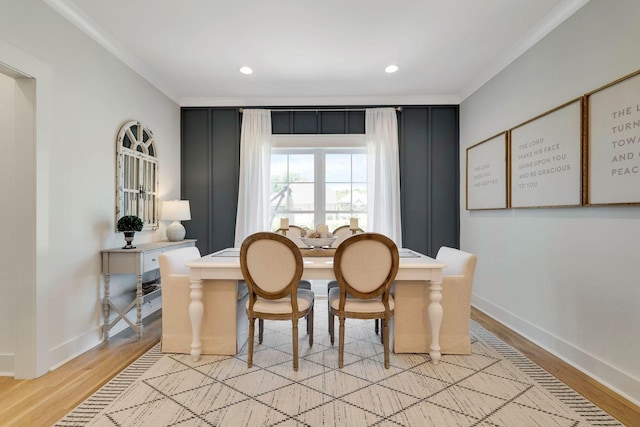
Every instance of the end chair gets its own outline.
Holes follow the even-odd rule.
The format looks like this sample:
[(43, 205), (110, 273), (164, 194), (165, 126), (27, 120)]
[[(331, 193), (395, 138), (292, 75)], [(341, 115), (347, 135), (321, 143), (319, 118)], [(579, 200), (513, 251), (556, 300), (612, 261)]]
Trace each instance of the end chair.
[[(298, 289), (303, 270), (303, 262), (301, 253), (298, 247), (288, 238), (279, 234), (268, 232), (260, 232), (251, 235), (243, 241), (240, 252), (240, 263), (243, 276), (248, 287), (249, 298), (246, 304), (246, 311), (249, 323), (249, 341), (247, 366), (252, 368), (255, 330), (255, 319), (278, 320), (290, 320), (292, 324), (293, 363), (294, 371), (298, 371), (298, 322), (299, 318), (308, 316), (309, 346), (313, 346), (313, 319), (314, 297), (312, 290)], [(263, 343), (262, 328), (260, 328), (259, 343)]]
[[(336, 250), (333, 269), (339, 286), (330, 290), (328, 297), (331, 315), (329, 320), (333, 323), (333, 316), (338, 316), (340, 324), (339, 329), (339, 368), (343, 368), (344, 360), (345, 318), (359, 319), (381, 319), (382, 326), (381, 333), (384, 350), (384, 368), (389, 369), (389, 323), (394, 311), (394, 301), (391, 295), (391, 288), (397, 274), (399, 266), (399, 255), (398, 250), (394, 242), (386, 236), (376, 233), (365, 233), (355, 235), (342, 243)], [(333, 333), (331, 337), (333, 343)]]
[(435, 259), (448, 265), (443, 271), (442, 299), (443, 315), (439, 337), (441, 353), (446, 354), (471, 354), (470, 325), (470, 314), (472, 287), (474, 274), (477, 261), (476, 255), (460, 250), (444, 246), (439, 249)]
[[(199, 250), (195, 247), (187, 247), (160, 254), (158, 258), (161, 277), (162, 295), (162, 328), (161, 351), (168, 353), (178, 353), (191, 354), (192, 335), (191, 321), (189, 316), (190, 294), (190, 284), (189, 269), (185, 264), (201, 257)], [(244, 304), (247, 298), (246, 284), (239, 283), (231, 289), (227, 290), (211, 287), (203, 287), (203, 303), (206, 307), (201, 327), (202, 354), (220, 354), (220, 348), (226, 349), (224, 354), (235, 354), (238, 349), (238, 343), (243, 342), (246, 337), (246, 327), (240, 327), (245, 324), (239, 322), (245, 317), (244, 310)]]

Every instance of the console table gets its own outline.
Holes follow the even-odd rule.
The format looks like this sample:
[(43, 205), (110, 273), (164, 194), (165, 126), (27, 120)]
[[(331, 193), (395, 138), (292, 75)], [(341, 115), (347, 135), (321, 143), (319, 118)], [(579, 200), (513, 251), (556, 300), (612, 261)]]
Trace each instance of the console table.
[[(195, 245), (196, 239), (186, 239), (178, 242), (162, 241), (136, 245), (133, 249), (114, 248), (102, 250), (102, 273), (104, 277), (104, 292), (102, 301), (104, 321), (102, 333), (105, 341), (109, 341), (109, 331), (121, 320), (126, 321), (137, 334), (139, 340), (142, 335), (142, 306), (144, 302), (144, 297), (142, 287), (142, 277), (145, 272), (159, 269), (158, 257), (161, 253)], [(135, 275), (137, 279), (136, 288), (136, 296), (123, 308), (118, 307), (110, 297), (110, 276), (115, 274)], [(135, 306), (136, 308), (136, 317), (135, 324), (126, 314)], [(113, 320), (109, 321), (111, 308), (119, 315)], [(153, 292), (162, 292), (158, 290)]]

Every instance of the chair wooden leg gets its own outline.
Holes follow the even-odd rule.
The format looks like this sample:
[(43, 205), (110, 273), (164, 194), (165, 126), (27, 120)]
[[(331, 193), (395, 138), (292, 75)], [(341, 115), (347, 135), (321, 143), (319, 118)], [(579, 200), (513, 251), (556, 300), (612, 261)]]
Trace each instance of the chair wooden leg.
[[(382, 326), (380, 331), (380, 335), (381, 343), (384, 343), (383, 336), (384, 332), (384, 328), (385, 320), (383, 319), (379, 319)], [(376, 319), (376, 328), (378, 325), (378, 319)]]
[(263, 340), (264, 324), (264, 319), (259, 319), (259, 344), (262, 344)]
[(312, 307), (308, 316), (307, 317), (307, 321), (309, 340), (309, 346), (312, 347), (313, 345), (314, 322), (314, 308)]
[(296, 318), (292, 320), (292, 330), (293, 352), (293, 363), (294, 371), (298, 371), (298, 319)]
[(255, 327), (255, 319), (250, 317), (249, 316), (248, 322), (249, 320), (249, 326), (248, 349), (248, 355), (247, 364), (248, 368), (252, 368), (253, 356), (254, 339)]
[(344, 346), (345, 322), (345, 318), (341, 316), (339, 316), (340, 325), (339, 328), (339, 368), (343, 368), (344, 362)]
[(384, 357), (384, 361), (385, 369), (389, 369), (390, 364), (389, 359), (389, 333), (388, 329), (389, 319), (385, 318), (382, 322), (382, 332), (383, 339)]
[(330, 310), (329, 312), (329, 328), (330, 340), (332, 347), (334, 344), (334, 316), (332, 312)]

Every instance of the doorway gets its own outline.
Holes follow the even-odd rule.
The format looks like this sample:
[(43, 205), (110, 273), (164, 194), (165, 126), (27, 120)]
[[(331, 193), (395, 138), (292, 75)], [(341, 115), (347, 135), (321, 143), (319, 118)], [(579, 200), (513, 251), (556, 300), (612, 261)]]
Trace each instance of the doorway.
[(47, 371), (44, 365), (38, 369), (38, 349), (43, 343), (37, 343), (36, 290), (36, 230), (36, 199), (37, 195), (35, 122), (36, 118), (36, 79), (4, 63), (0, 62), (0, 156), (0, 198), (3, 202), (3, 207), (0, 211), (0, 338), (0, 375), (18, 378), (33, 378)]

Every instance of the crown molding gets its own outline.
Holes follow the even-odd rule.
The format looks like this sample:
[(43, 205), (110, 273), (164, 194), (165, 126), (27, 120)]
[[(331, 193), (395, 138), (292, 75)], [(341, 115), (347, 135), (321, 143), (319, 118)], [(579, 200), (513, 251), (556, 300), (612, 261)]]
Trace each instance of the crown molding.
[(158, 75), (124, 45), (114, 38), (83, 12), (70, 0), (44, 0), (45, 3), (76, 26), (139, 75), (175, 102), (178, 103), (178, 95), (175, 88)]
[(513, 46), (468, 83), (457, 94), (445, 95), (375, 96), (311, 97), (181, 97), (173, 86), (155, 73), (152, 69), (125, 46), (110, 35), (93, 20), (85, 14), (70, 0), (44, 0), (48, 5), (75, 25), (138, 74), (180, 106), (231, 106), (264, 105), (280, 106), (291, 105), (402, 105), (457, 105), (470, 96), (582, 7), (591, 0), (564, 0)]
[(461, 89), (458, 96), (461, 102), (470, 96), (506, 68), (513, 62), (581, 8), (591, 0), (565, 0), (555, 8), (542, 20), (508, 50)]

